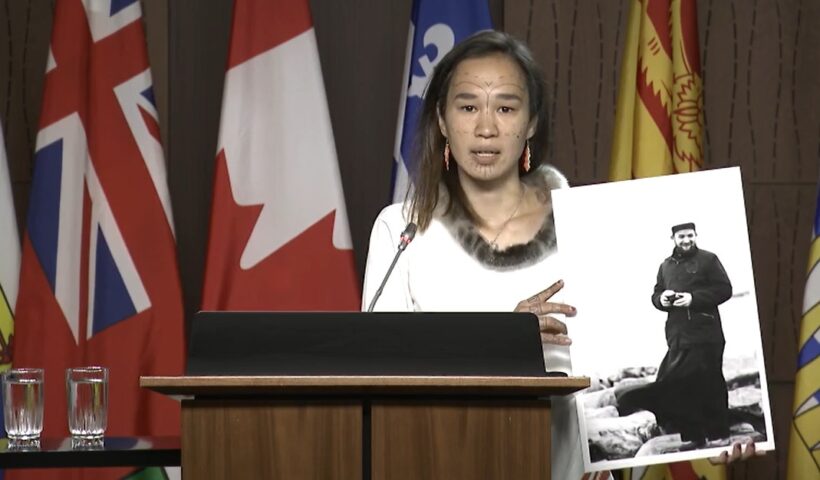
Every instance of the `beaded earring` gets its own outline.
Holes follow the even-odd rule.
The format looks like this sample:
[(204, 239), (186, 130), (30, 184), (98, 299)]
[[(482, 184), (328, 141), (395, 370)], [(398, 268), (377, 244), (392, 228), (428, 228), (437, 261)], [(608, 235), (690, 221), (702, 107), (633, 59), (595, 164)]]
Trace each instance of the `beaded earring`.
[(528, 172), (531, 167), (530, 158), (531, 160), (531, 153), (530, 148), (529, 141), (527, 140), (524, 151), (522, 157), (522, 167), (524, 172)]

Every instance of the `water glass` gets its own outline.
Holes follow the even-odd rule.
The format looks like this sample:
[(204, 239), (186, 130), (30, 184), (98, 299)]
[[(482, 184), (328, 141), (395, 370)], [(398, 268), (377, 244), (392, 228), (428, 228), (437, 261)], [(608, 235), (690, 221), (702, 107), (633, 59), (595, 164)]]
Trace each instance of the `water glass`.
[(73, 438), (92, 440), (102, 439), (107, 425), (108, 397), (108, 368), (94, 366), (92, 367), (68, 368), (66, 372), (66, 386), (68, 402), (68, 423), (69, 431)]
[(44, 377), (42, 369), (34, 368), (10, 369), (2, 374), (3, 412), (6, 432), (10, 442), (38, 440), (43, 428), (43, 416), (44, 408), (43, 383)]

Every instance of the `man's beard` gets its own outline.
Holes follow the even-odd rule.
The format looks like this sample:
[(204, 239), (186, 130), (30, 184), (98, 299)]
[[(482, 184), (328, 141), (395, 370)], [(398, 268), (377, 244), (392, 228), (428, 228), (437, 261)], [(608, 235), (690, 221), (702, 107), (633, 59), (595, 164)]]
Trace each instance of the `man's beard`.
[(684, 249), (681, 245), (676, 245), (674, 249), (674, 254), (677, 256), (689, 256), (693, 254), (697, 249), (696, 243), (691, 243), (688, 248)]

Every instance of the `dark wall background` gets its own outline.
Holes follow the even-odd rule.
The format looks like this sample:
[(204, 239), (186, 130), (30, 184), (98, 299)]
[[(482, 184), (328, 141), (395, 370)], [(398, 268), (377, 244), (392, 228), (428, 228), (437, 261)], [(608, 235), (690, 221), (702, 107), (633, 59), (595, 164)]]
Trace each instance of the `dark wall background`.
[[(706, 112), (706, 159), (709, 167), (742, 166), (759, 309), (778, 451), (731, 469), (733, 480), (784, 478), (790, 421), (797, 337), (820, 158), (820, 2), (815, 0), (698, 0)], [(213, 166), (232, 0), (142, 0), (156, 93), (166, 151), (186, 309), (189, 315), (199, 306)], [(387, 200), (411, 0), (311, 0), (358, 267), (362, 270), (372, 220)], [(490, 0), (495, 25), (527, 40), (546, 73), (550, 94), (552, 144), (548, 160), (564, 171), (575, 185), (606, 181), (620, 58), (629, 0)], [(28, 201), (33, 153), (54, 0), (0, 0), (0, 120), (4, 128), (18, 216), (22, 226)]]

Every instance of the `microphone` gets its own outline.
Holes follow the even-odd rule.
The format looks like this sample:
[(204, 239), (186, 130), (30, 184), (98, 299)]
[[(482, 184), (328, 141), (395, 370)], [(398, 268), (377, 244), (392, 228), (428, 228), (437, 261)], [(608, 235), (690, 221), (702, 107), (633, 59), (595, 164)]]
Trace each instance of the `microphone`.
[(367, 312), (372, 312), (378, 299), (381, 295), (384, 287), (396, 264), (400, 256), (414, 238), (417, 230), (417, 225), (411, 222), (407, 224), (400, 236), (399, 242), (396, 253), (390, 265), (367, 310)]

